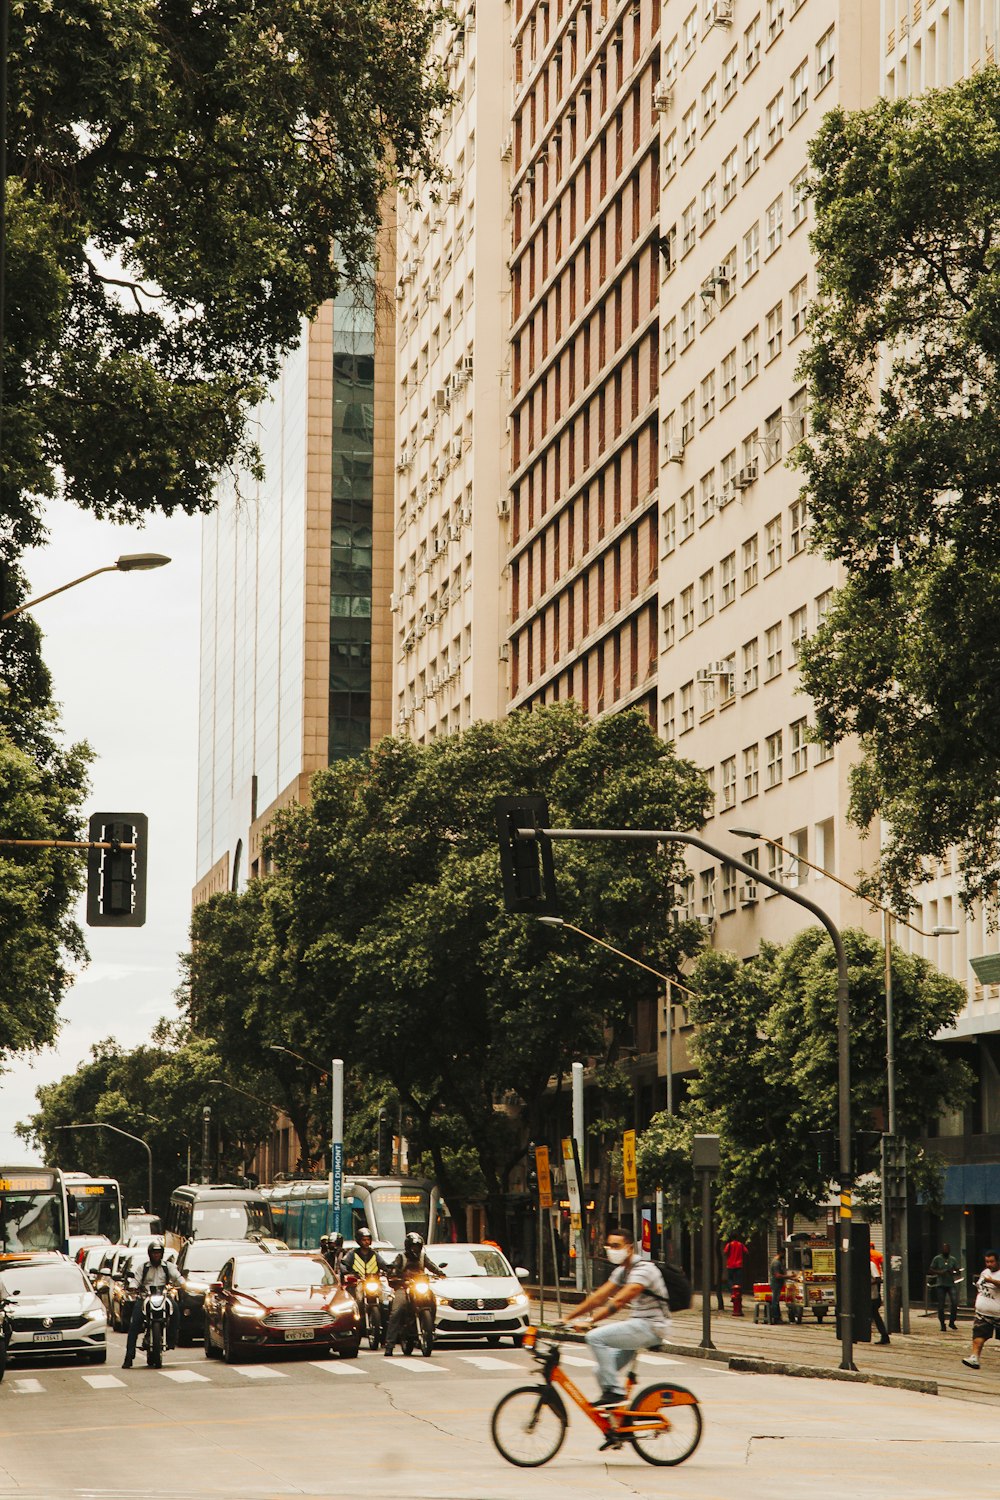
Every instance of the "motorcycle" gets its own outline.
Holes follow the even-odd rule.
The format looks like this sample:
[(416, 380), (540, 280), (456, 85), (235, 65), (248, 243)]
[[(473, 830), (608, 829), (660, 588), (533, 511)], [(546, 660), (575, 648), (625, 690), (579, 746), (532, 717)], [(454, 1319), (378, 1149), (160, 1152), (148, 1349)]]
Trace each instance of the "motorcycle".
[(362, 1334), (368, 1338), (370, 1350), (377, 1350), (384, 1341), (387, 1322), (384, 1307), (384, 1290), (381, 1276), (368, 1276), (361, 1278), (349, 1273), (344, 1278), (344, 1286), (356, 1298), (362, 1318)]
[(144, 1340), (143, 1345), (146, 1351), (148, 1368), (159, 1369), (162, 1365), (162, 1353), (167, 1340), (167, 1334), (170, 1315), (170, 1304), (163, 1288), (152, 1288), (145, 1293), (143, 1311)]
[(416, 1342), (420, 1345), (421, 1353), (428, 1358), (433, 1350), (436, 1303), (436, 1299), (428, 1279), (424, 1275), (406, 1279), (405, 1288), (407, 1303), (407, 1326), (400, 1341), (405, 1355), (411, 1355)]

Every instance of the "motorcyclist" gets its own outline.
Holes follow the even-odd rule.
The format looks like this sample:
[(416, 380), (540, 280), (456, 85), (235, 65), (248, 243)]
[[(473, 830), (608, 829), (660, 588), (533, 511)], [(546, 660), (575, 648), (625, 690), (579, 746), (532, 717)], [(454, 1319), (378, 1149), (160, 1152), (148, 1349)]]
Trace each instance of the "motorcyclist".
[(388, 1275), (396, 1288), (394, 1295), (386, 1334), (385, 1357), (392, 1357), (395, 1342), (400, 1338), (402, 1326), (408, 1314), (408, 1304), (405, 1283), (418, 1277), (443, 1276), (444, 1272), (430, 1260), (426, 1253), (422, 1236), (415, 1232), (410, 1232), (405, 1236), (403, 1250), (389, 1266)]
[[(127, 1338), (126, 1352), (122, 1368), (129, 1369), (133, 1364), (138, 1338), (144, 1323), (144, 1292), (181, 1283), (181, 1277), (174, 1264), (165, 1262), (163, 1239), (152, 1238), (147, 1248), (147, 1258), (138, 1277), (137, 1286), (138, 1294), (133, 1304)], [(167, 1349), (175, 1349), (179, 1309), (176, 1299), (168, 1298), (169, 1315), (167, 1333)]]
[(341, 1278), (341, 1269), (343, 1253), (344, 1235), (337, 1231), (331, 1234), (325, 1234), (320, 1238), (319, 1247), (321, 1253), (339, 1282)]
[(343, 1277), (352, 1276), (356, 1278), (356, 1283), (351, 1289), (360, 1311), (364, 1310), (365, 1294), (364, 1289), (365, 1281), (370, 1278), (378, 1278), (381, 1284), (381, 1278), (389, 1274), (390, 1264), (374, 1249), (371, 1229), (362, 1225), (356, 1232), (357, 1246), (345, 1254), (341, 1262), (341, 1272)]

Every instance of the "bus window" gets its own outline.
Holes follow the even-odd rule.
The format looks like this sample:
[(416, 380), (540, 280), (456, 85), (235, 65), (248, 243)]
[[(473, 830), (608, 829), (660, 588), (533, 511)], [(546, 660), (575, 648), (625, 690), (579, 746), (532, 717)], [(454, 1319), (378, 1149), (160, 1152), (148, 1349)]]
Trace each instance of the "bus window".
[(397, 1246), (401, 1246), (406, 1234), (413, 1230), (428, 1239), (430, 1198), (428, 1189), (414, 1185), (405, 1185), (374, 1188), (371, 1194), (371, 1204), (375, 1219), (373, 1231), (378, 1239), (386, 1240)]

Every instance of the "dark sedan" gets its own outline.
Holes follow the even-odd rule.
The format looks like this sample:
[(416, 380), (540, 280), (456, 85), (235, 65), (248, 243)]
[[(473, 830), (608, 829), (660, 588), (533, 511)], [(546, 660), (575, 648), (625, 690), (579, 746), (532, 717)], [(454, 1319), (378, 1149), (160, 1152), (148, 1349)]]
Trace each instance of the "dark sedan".
[(217, 1280), (225, 1263), (235, 1257), (250, 1257), (267, 1254), (266, 1248), (254, 1241), (204, 1240), (188, 1241), (178, 1256), (177, 1267), (182, 1279), (180, 1285), (174, 1292), (179, 1308), (178, 1342), (182, 1345), (189, 1345), (204, 1333), (204, 1305), (205, 1297), (211, 1283)]
[(224, 1264), (218, 1281), (213, 1282), (204, 1300), (205, 1356), (234, 1362), (254, 1353), (271, 1354), (283, 1349), (336, 1352), (345, 1359), (358, 1355), (361, 1334), (359, 1313), (353, 1298), (338, 1285), (326, 1261), (318, 1255), (287, 1253), (235, 1257)]

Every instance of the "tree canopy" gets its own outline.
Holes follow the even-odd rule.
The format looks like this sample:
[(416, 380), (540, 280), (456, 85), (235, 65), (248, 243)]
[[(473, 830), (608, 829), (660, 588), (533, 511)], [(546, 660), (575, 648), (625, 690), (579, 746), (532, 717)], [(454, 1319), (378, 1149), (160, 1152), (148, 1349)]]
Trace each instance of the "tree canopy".
[(827, 621), (804, 650), (803, 683), (815, 700), (817, 731), (830, 742), (857, 734), (862, 756), (851, 777), (852, 816), (864, 828), (879, 814), (889, 835), (881, 856), (883, 886), (901, 903), (920, 876), (922, 858), (960, 848), (966, 897), (995, 897), (1000, 867), (1000, 674), (997, 669), (997, 602), (1000, 580), (1000, 72), (990, 66), (948, 89), (827, 115), (811, 147), (818, 291), (810, 316), (811, 344), (800, 368), (809, 381), (811, 434), (797, 451), (809, 500), (814, 545), (845, 568), (846, 578)]

